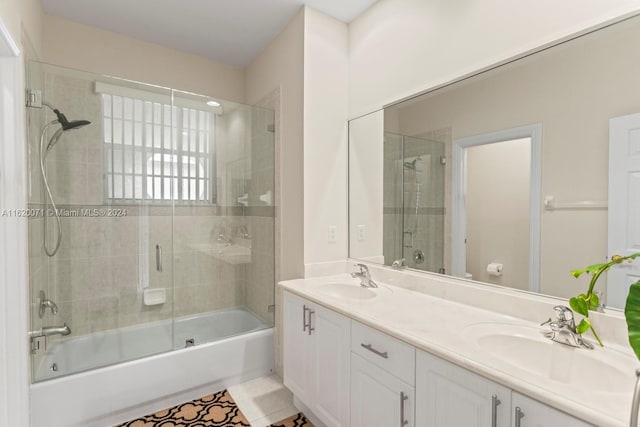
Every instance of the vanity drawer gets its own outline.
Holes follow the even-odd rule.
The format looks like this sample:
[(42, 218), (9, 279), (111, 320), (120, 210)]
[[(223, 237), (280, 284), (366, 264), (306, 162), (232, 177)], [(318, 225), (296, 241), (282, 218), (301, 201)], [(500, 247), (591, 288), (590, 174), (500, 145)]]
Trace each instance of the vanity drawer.
[(410, 385), (414, 385), (415, 379), (415, 349), (411, 346), (376, 330), (363, 325), (352, 320), (351, 341), (351, 351), (359, 355), (374, 364), (386, 370), (406, 383)]

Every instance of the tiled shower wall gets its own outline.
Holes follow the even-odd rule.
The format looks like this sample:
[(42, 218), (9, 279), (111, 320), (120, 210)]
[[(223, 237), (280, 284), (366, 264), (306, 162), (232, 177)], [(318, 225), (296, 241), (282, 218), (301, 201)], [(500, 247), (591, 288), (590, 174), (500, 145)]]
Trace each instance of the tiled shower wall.
[[(436, 272), (445, 266), (443, 256), (445, 251), (444, 232), (444, 193), (446, 165), (441, 164), (441, 157), (445, 155), (444, 144), (430, 140), (385, 133), (384, 156), (384, 232), (383, 239), (385, 264), (389, 265), (396, 259), (405, 258), (408, 267)], [(403, 163), (413, 161), (418, 156), (422, 158), (423, 171), (403, 168)], [(417, 249), (424, 253), (425, 259), (423, 263), (416, 263), (413, 255)], [(418, 206), (416, 215), (416, 202)]]
[[(79, 77), (46, 73), (42, 82), (46, 99), (66, 114), (69, 119), (89, 119), (93, 125), (65, 134), (48, 156), (47, 163), (53, 195), (59, 207), (74, 211), (78, 208), (118, 208), (127, 214), (121, 217), (68, 217), (62, 219), (63, 238), (60, 250), (53, 258), (45, 257), (42, 247), (42, 217), (32, 217), (29, 222), (30, 248), (31, 300), (34, 308), (41, 289), (60, 307), (57, 317), (48, 313), (42, 320), (37, 317), (37, 308), (32, 310), (32, 329), (67, 322), (74, 336), (162, 319), (245, 305), (269, 322), (273, 322), (273, 314), (267, 310), (273, 302), (273, 236), (274, 208), (259, 202), (258, 196), (273, 188), (273, 121), (272, 112), (242, 108), (217, 117), (216, 135), (217, 145), (232, 143), (241, 148), (219, 151), (217, 158), (217, 176), (225, 176), (227, 164), (244, 163), (251, 172), (241, 168), (250, 203), (248, 207), (237, 205), (237, 194), (229, 194), (224, 179), (219, 179), (219, 199), (227, 204), (204, 206), (176, 205), (172, 219), (172, 207), (156, 205), (145, 207), (132, 205), (110, 206), (105, 203), (101, 107), (101, 97), (93, 92), (93, 82)], [(42, 126), (54, 117), (45, 109), (29, 111), (30, 207), (40, 208), (44, 200), (38, 163), (38, 144)], [(250, 249), (250, 262), (233, 264), (211, 255), (206, 245), (215, 247), (220, 229), (238, 245)], [(166, 288), (167, 303), (154, 306), (143, 306), (139, 283), (146, 270), (150, 288)], [(163, 248), (163, 272), (155, 271), (155, 244)], [(54, 220), (50, 219), (49, 241), (54, 242)], [(148, 232), (148, 244), (143, 236)], [(47, 134), (47, 140), (56, 127)]]

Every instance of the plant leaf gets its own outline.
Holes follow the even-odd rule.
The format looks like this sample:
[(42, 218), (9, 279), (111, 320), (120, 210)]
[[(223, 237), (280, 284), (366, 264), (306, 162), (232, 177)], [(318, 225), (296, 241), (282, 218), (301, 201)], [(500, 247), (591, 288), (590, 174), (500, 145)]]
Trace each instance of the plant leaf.
[(631, 285), (625, 307), (625, 316), (628, 329), (629, 342), (637, 357), (640, 359), (640, 280)]
[(588, 318), (583, 318), (577, 327), (576, 330), (578, 334), (583, 334), (589, 330), (592, 327), (590, 322)]
[(577, 278), (581, 276), (582, 274), (586, 272), (586, 269), (581, 269), (579, 270), (572, 270), (571, 273), (575, 278)]
[(603, 269), (609, 267), (609, 263), (601, 263), (597, 264), (594, 264), (587, 267), (586, 267), (585, 271), (590, 274), (594, 274)]
[(592, 293), (588, 298), (588, 305), (589, 309), (593, 311), (597, 309), (600, 303), (600, 301), (598, 295), (594, 293)]
[(579, 295), (580, 296), (570, 298), (569, 303), (571, 308), (576, 312), (584, 316), (588, 316), (588, 304), (585, 299), (587, 297), (583, 294)]

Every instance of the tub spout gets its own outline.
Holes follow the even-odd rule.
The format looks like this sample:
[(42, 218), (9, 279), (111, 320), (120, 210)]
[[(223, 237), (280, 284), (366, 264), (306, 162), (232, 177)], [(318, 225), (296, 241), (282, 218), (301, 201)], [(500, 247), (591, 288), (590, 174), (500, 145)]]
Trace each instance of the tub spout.
[(69, 327), (64, 322), (63, 326), (47, 326), (43, 327), (39, 330), (29, 332), (29, 336), (32, 338), (54, 335), (59, 334), (63, 336), (70, 335), (71, 331)]

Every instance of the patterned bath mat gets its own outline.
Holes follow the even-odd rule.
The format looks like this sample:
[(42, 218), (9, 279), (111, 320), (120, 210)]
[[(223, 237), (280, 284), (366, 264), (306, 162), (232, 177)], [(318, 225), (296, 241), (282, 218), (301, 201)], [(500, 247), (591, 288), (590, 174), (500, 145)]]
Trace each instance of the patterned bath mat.
[(299, 413), (288, 418), (273, 424), (269, 427), (313, 427), (313, 424), (305, 417), (303, 413)]
[[(178, 405), (119, 425), (114, 427), (231, 427), (242, 426), (250, 427), (249, 422), (239, 409), (229, 393), (225, 390), (220, 392), (202, 397), (202, 398)], [(306, 426), (308, 424), (285, 424), (295, 426), (302, 425)]]

